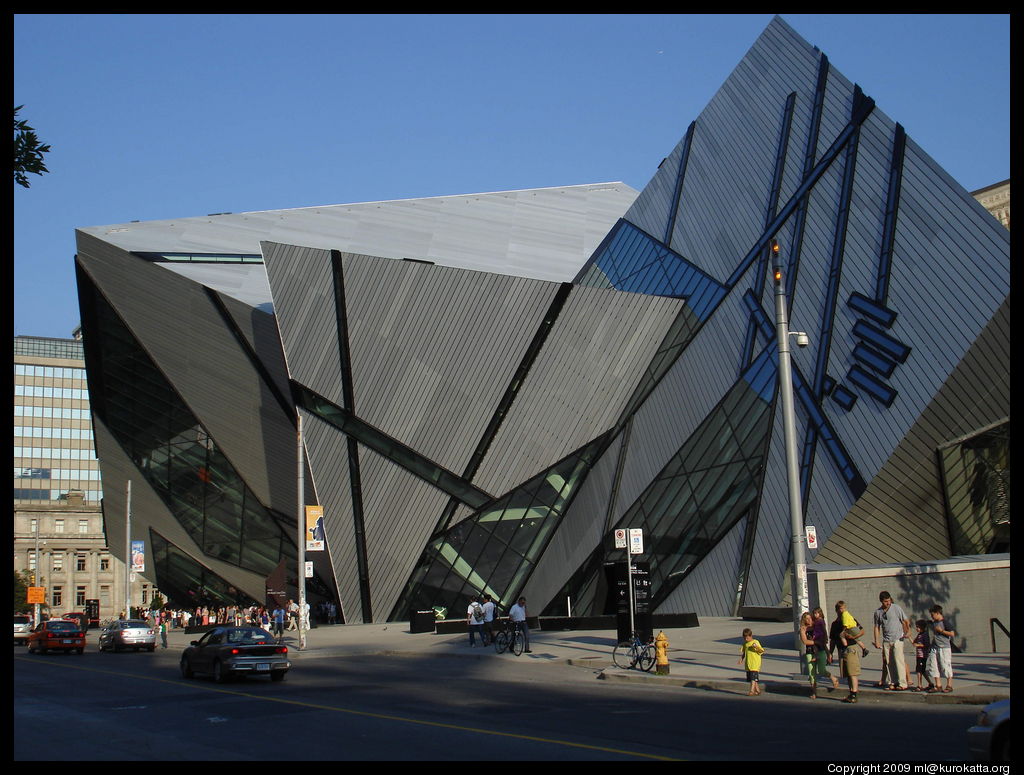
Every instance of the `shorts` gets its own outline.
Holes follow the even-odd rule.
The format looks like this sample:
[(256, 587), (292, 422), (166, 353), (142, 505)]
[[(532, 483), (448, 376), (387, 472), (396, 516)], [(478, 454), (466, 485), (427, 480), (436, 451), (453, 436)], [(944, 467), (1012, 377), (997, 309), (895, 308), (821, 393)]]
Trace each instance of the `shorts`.
[(923, 657), (916, 657), (916, 666), (915, 673), (924, 675), (927, 671), (927, 656)]
[(842, 656), (842, 660), (844, 671), (844, 675), (848, 677), (855, 677), (861, 674), (860, 652), (861, 648), (859, 645), (855, 644), (846, 649)]
[(755, 682), (759, 681), (759, 671), (755, 671), (747, 670), (746, 673), (746, 680), (750, 682)]

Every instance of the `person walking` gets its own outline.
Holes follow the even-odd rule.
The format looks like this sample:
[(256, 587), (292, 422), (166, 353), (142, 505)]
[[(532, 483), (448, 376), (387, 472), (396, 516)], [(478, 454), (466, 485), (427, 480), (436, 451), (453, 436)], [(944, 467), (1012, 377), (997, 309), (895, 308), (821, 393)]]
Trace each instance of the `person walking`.
[(510, 618), (516, 629), (523, 633), (524, 641), (524, 653), (531, 653), (529, 638), (529, 631), (527, 619), (528, 615), (525, 597), (520, 597), (515, 605), (510, 609), (509, 614)]
[(801, 640), (805, 647), (805, 653), (804, 657), (811, 686), (810, 698), (815, 699), (817, 695), (817, 684), (819, 678), (828, 678), (832, 684), (828, 691), (838, 688), (838, 679), (828, 672), (827, 665), (832, 658), (828, 648), (828, 634), (825, 627), (823, 610), (816, 607), (812, 613), (804, 613), (801, 617), (799, 631)]
[(887, 676), (883, 679), (888, 685), (887, 690), (902, 691), (908, 688), (906, 681), (906, 666), (904, 650), (904, 642), (909, 633), (910, 622), (902, 608), (894, 604), (889, 591), (882, 591), (879, 595), (880, 606), (874, 613), (873, 644), (876, 649), (881, 649), (883, 661), (887, 667)]
[(841, 673), (847, 677), (850, 690), (848, 696), (841, 701), (845, 703), (856, 704), (859, 686), (860, 664), (862, 647), (858, 641), (864, 631), (854, 617), (848, 612), (844, 601), (838, 601), (835, 606), (836, 618), (830, 629), (830, 652), (838, 650), (841, 661)]
[(477, 596), (472, 596), (467, 610), (467, 624), (469, 636), (469, 644), (472, 648), (476, 646), (475, 637), (479, 634), (482, 645), (486, 645), (485, 637), (483, 631), (484, 616), (484, 611)]
[(273, 634), (277, 637), (279, 641), (283, 639), (284, 627), (284, 623), (286, 615), (285, 609), (278, 605), (272, 613), (273, 626), (274, 626)]
[[(936, 604), (929, 609), (932, 621), (931, 638), (931, 646), (927, 659), (928, 673), (932, 682), (931, 692), (941, 692), (949, 693), (953, 692), (953, 675), (951, 655), (952, 651), (952, 638), (956, 635), (955, 630), (949, 628), (945, 620), (942, 607)], [(946, 678), (946, 684), (944, 688), (940, 688), (941, 682), (940, 678)]]
[(486, 646), (493, 642), (494, 638), (493, 631), (493, 625), (495, 613), (495, 604), (490, 595), (485, 593), (482, 606), (484, 614), (483, 633), (484, 645)]

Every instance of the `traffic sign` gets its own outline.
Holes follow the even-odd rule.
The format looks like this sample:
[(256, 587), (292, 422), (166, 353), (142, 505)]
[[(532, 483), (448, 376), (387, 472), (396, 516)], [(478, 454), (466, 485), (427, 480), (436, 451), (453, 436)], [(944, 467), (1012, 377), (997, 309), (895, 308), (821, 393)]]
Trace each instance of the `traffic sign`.
[(811, 526), (805, 526), (807, 547), (810, 549), (817, 549), (818, 545), (815, 527)]
[(631, 528), (629, 531), (629, 550), (630, 554), (643, 554), (643, 532), (641, 528)]
[(615, 548), (619, 549), (623, 549), (627, 547), (627, 534), (625, 529), (616, 529), (614, 532)]

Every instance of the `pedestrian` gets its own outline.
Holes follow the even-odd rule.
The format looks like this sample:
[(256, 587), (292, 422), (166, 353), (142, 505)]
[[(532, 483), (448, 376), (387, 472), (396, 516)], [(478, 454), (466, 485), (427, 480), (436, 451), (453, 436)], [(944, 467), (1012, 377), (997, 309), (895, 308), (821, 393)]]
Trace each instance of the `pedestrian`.
[(814, 699), (818, 696), (816, 691), (819, 678), (826, 677), (831, 681), (832, 685), (828, 691), (838, 688), (838, 680), (828, 672), (827, 665), (831, 658), (828, 648), (828, 634), (825, 627), (823, 610), (816, 607), (813, 612), (802, 614), (800, 622), (799, 633), (805, 648), (804, 657), (811, 686), (810, 698)]
[(746, 680), (751, 684), (747, 696), (754, 696), (762, 693), (759, 683), (759, 673), (761, 668), (762, 656), (766, 651), (754, 637), (751, 628), (746, 628), (742, 631), (743, 643), (740, 650), (741, 654), (738, 664), (744, 665), (746, 673)]
[(902, 691), (908, 688), (906, 680), (906, 665), (904, 651), (904, 642), (909, 633), (910, 621), (901, 607), (894, 604), (889, 591), (882, 591), (879, 595), (880, 607), (874, 612), (873, 623), (873, 646), (882, 651), (882, 658), (888, 669), (888, 674), (884, 680), (888, 684), (887, 689), (894, 691)]
[[(953, 675), (951, 656), (952, 652), (952, 643), (951, 638), (955, 636), (955, 631), (947, 627), (941, 606), (936, 604), (931, 607), (930, 612), (932, 620), (931, 627), (931, 646), (928, 658), (928, 671), (933, 685), (930, 691), (952, 693), (953, 689), (952, 683)], [(940, 688), (940, 678), (946, 678), (945, 688)]]
[(526, 601), (526, 597), (520, 597), (515, 605), (513, 605), (509, 612), (510, 618), (517, 630), (523, 633), (524, 641), (524, 653), (531, 653), (529, 638), (528, 615)]
[[(915, 650), (915, 668), (917, 684), (914, 691), (930, 691), (934, 688), (927, 671), (927, 662), (930, 649), (930, 642), (928, 634), (928, 620), (921, 619), (916, 621), (916, 633), (913, 643)], [(927, 684), (927, 689), (922, 684), (922, 678)]]
[(162, 648), (166, 649), (168, 644), (167, 641), (167, 633), (168, 625), (166, 620), (160, 622), (160, 628), (161, 644)]
[(283, 638), (284, 624), (286, 613), (284, 609), (279, 605), (273, 610), (272, 617), (274, 629), (273, 634), (280, 640)]
[(467, 611), (467, 622), (469, 637), (469, 646), (476, 647), (475, 636), (480, 635), (481, 645), (486, 645), (483, 632), (484, 610), (476, 596), (472, 596)]
[(864, 631), (854, 617), (848, 612), (844, 601), (838, 601), (835, 606), (837, 616), (830, 629), (830, 651), (838, 650), (841, 661), (841, 673), (847, 677), (850, 690), (848, 696), (841, 701), (848, 703), (856, 703), (857, 699), (861, 669), (860, 663), (862, 652), (866, 654), (867, 650), (860, 645), (859, 638), (863, 636)]
[(484, 594), (484, 601), (482, 606), (484, 614), (483, 632), (484, 644), (486, 646), (493, 642), (494, 638), (493, 631), (493, 626), (495, 611), (495, 604), (489, 594)]
[(287, 604), (288, 624), (287, 630), (298, 630), (298, 624), (299, 608), (297, 603), (293, 600), (289, 599)]

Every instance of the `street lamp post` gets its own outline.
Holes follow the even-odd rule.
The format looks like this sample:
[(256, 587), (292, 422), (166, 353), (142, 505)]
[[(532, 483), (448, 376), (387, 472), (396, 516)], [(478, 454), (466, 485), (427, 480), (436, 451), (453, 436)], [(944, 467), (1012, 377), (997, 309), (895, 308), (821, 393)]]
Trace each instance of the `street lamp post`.
[[(789, 340), (791, 333), (796, 336), (799, 346), (806, 346), (808, 341), (806, 332), (789, 332), (781, 257), (778, 242), (773, 239), (771, 243), (779, 369), (778, 373), (779, 387), (782, 403), (790, 512), (793, 567), (791, 578), (791, 593), (793, 608), (794, 634), (797, 634), (801, 614), (809, 609), (802, 507), (800, 487), (790, 345)], [(796, 641), (798, 652), (803, 650), (798, 636)]]
[(300, 412), (296, 411), (297, 425), (297, 507), (298, 535), (297, 558), (297, 592), (299, 611), (298, 621), (299, 635), (299, 650), (304, 650), (306, 646), (306, 631), (309, 625), (306, 611), (305, 556), (305, 536), (306, 532), (305, 513), (304, 472), (304, 454), (302, 432), (302, 417)]

